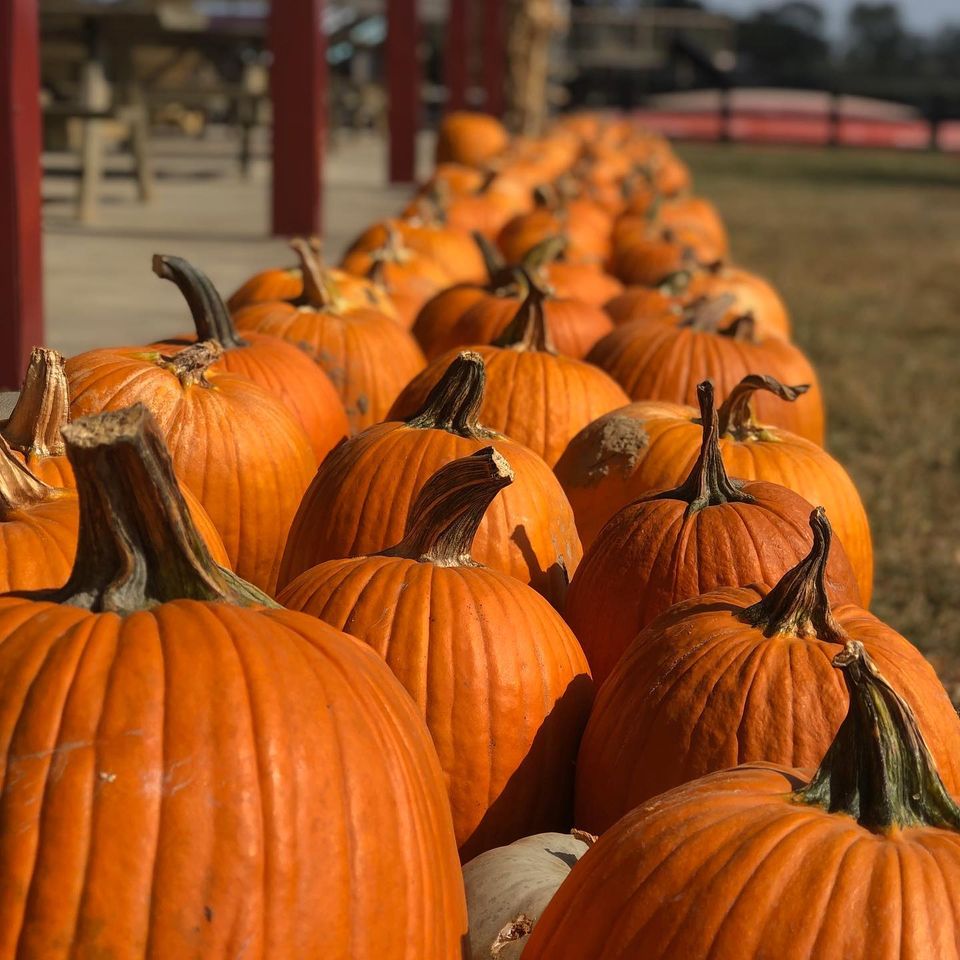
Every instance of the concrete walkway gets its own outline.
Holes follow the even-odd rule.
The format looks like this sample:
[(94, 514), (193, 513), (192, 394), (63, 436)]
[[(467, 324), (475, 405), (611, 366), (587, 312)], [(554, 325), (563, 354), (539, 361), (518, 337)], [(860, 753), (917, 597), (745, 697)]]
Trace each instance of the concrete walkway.
[[(203, 140), (159, 136), (155, 144), (156, 195), (148, 205), (137, 202), (134, 179), (122, 175), (129, 162), (121, 155), (111, 158), (95, 225), (81, 226), (74, 217), (76, 159), (63, 153), (44, 158), (45, 306), (48, 344), (69, 356), (92, 347), (128, 343), (147, 343), (159, 337), (190, 329), (190, 318), (174, 286), (159, 281), (151, 272), (151, 256), (157, 252), (185, 256), (206, 271), (226, 296), (256, 269), (292, 262), (284, 240), (269, 237), (269, 162), (261, 152), (246, 180), (239, 175), (236, 144), (222, 131), (214, 130)], [(411, 190), (385, 185), (385, 142), (370, 134), (344, 137), (330, 152), (327, 171), (326, 252), (332, 261), (352, 238), (370, 222), (397, 211)], [(421, 143), (422, 167), (429, 169), (430, 142)]]

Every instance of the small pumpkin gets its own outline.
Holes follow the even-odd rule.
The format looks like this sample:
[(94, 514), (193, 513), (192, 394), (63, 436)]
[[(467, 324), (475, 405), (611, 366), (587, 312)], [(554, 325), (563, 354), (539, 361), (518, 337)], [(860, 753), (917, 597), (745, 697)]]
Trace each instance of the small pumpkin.
[(446, 114), (440, 124), (436, 148), (436, 163), (456, 163), (474, 167), (482, 167), (505, 151), (510, 140), (507, 130), (497, 118), (491, 115), (473, 111), (459, 110)]
[(728, 253), (729, 245), (727, 231), (721, 215), (714, 204), (703, 196), (674, 197), (657, 204), (651, 211), (656, 222), (677, 234), (691, 233), (700, 234), (713, 250), (724, 256)]
[(425, 365), (423, 355), (413, 338), (398, 323), (376, 310), (351, 308), (339, 300), (335, 289), (324, 277), (313, 253), (305, 243), (294, 241), (304, 276), (304, 302), (279, 301), (246, 307), (234, 314), (234, 322), (242, 334), (259, 333), (281, 338), (303, 349), (323, 369), (337, 390), (353, 433), (381, 420), (403, 385)]
[(815, 766), (822, 760), (848, 708), (846, 692), (830, 663), (848, 640), (859, 641), (888, 678), (917, 706), (919, 722), (950, 789), (960, 790), (960, 721), (932, 667), (912, 644), (858, 605), (832, 607), (823, 582), (831, 541), (830, 525), (821, 507), (809, 519), (814, 534), (812, 550), (761, 599), (755, 589), (723, 589), (677, 604), (647, 627), (631, 645), (610, 676), (595, 704), (578, 758), (577, 822), (600, 833), (648, 798), (715, 771), (758, 760), (799, 767)]
[(674, 229), (652, 221), (646, 216), (623, 215), (613, 228), (610, 270), (623, 284), (657, 287), (681, 271), (695, 271), (713, 263), (724, 255), (725, 251), (713, 241), (694, 231)]
[(491, 444), (512, 464), (516, 477), (487, 514), (473, 543), (476, 560), (528, 583), (559, 609), (563, 603), (569, 579), (582, 554), (569, 504), (549, 466), (535, 453), (482, 425), (477, 419), (484, 395), (486, 377), (482, 357), (465, 351), (454, 359), (419, 411), (407, 420), (374, 425), (338, 447), (324, 462), (303, 498), (287, 542), (280, 579), (282, 586), (310, 567), (327, 560), (371, 554), (395, 544), (402, 537), (413, 501), (427, 480), (443, 465)]
[[(636, 634), (675, 603), (723, 587), (774, 583), (809, 551), (810, 537), (808, 518), (811, 507), (801, 496), (777, 484), (728, 478), (719, 446), (719, 431), (711, 384), (705, 381), (699, 388), (702, 440), (698, 458), (681, 486), (646, 495), (614, 514), (587, 551), (571, 585), (564, 614), (583, 646), (598, 684), (603, 683)], [(840, 544), (834, 546), (827, 569), (827, 585), (832, 601), (861, 603), (856, 577)]]
[(749, 313), (740, 317), (731, 325), (721, 329), (731, 303), (729, 296), (701, 298), (686, 308), (679, 323), (639, 320), (619, 326), (592, 349), (586, 359), (608, 372), (634, 400), (661, 400), (681, 404), (695, 403), (698, 382), (711, 378), (721, 395), (726, 395), (746, 376), (761, 370), (783, 383), (809, 383), (810, 389), (794, 403), (784, 405), (768, 394), (755, 398), (756, 413), (761, 422), (780, 427), (823, 445), (825, 424), (822, 396), (815, 372), (802, 350), (781, 338), (761, 335)]
[[(578, 530), (585, 548), (593, 542), (603, 525), (621, 508), (647, 494), (679, 485), (697, 458), (703, 436), (698, 411), (691, 407), (654, 401), (640, 401), (598, 417), (571, 440), (554, 469), (576, 514)], [(824, 505), (856, 574), (865, 607), (872, 596), (873, 550), (868, 518), (856, 487), (842, 465), (816, 444), (780, 428), (758, 422), (751, 410), (754, 396), (763, 391), (785, 402), (795, 402), (807, 389), (805, 385), (786, 386), (769, 376), (749, 375), (733, 388), (718, 409), (720, 451), (728, 472), (735, 477), (781, 484), (804, 497), (809, 503)]]
[(411, 507), (403, 540), (376, 555), (328, 561), (305, 571), (284, 589), (279, 600), (288, 608), (308, 613), (370, 645), (381, 655), (415, 701), (430, 730), (444, 771), (461, 858), (465, 859), (533, 832), (570, 826), (574, 760), (593, 694), (584, 655), (570, 629), (545, 599), (517, 579), (478, 564), (471, 556), (471, 543), (492, 500), (514, 480), (511, 466), (490, 446), (441, 467), (423, 487)]
[[(490, 346), (477, 346), (470, 348), (482, 357), (486, 370), (487, 386), (480, 417), (486, 425), (531, 449), (553, 466), (575, 434), (599, 415), (623, 405), (629, 398), (611, 378), (595, 367), (576, 359), (558, 354), (554, 347), (546, 312), (545, 294), (528, 278), (529, 288), (525, 299), (504, 331)], [(456, 356), (456, 351), (449, 351), (432, 362), (400, 393), (387, 419), (403, 419), (417, 412)]]
[(327, 956), (372, 960), (457, 959), (467, 928), (463, 890), (443, 781), (426, 729), (408, 697), (379, 658), (349, 637), (299, 613), (277, 609), (263, 593), (213, 564), (184, 507), (159, 431), (143, 406), (76, 422), (64, 430), (80, 501), (79, 544), (72, 573), (63, 588), (0, 598), (0, 762), (7, 774), (0, 804), (0, 955), (205, 958)]
[(525, 960), (635, 960), (639, 943), (645, 960), (756, 960), (773, 957), (795, 960), (889, 960), (954, 956), (960, 936), (953, 895), (960, 881), (960, 809), (947, 791), (924, 739), (928, 734), (901, 693), (888, 682), (860, 643), (851, 640), (833, 662), (842, 671), (850, 706), (833, 742), (816, 771), (757, 762), (710, 775), (652, 799), (620, 819), (575, 866), (542, 915), (524, 951)]

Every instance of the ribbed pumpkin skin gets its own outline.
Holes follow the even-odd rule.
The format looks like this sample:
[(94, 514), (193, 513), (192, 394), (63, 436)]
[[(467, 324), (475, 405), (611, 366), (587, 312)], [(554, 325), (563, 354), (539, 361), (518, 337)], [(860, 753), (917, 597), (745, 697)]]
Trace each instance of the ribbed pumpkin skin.
[[(808, 523), (811, 506), (803, 498), (782, 486), (758, 481), (745, 482), (741, 490), (755, 499), (756, 503), (727, 503), (706, 507), (685, 518), (686, 502), (678, 499), (641, 500), (624, 508), (611, 519), (586, 553), (569, 589), (565, 617), (582, 644), (598, 687), (605, 681), (635, 636), (674, 603), (724, 587), (772, 584), (808, 553), (812, 539)], [(827, 589), (834, 603), (861, 603), (856, 577), (839, 543), (834, 544), (827, 568)]]
[[(585, 549), (593, 543), (604, 524), (622, 507), (655, 491), (674, 488), (684, 480), (698, 456), (702, 430), (693, 420), (700, 415), (691, 407), (650, 401), (635, 403), (599, 417), (570, 441), (555, 470), (574, 510), (579, 533)], [(845, 469), (819, 446), (786, 430), (765, 426), (763, 439), (739, 441), (726, 434), (718, 441), (729, 476), (780, 484), (799, 494), (813, 506), (823, 505), (855, 571), (863, 603), (868, 606), (872, 595), (873, 549), (868, 519), (857, 489)]]
[[(428, 361), (445, 352), (447, 340), (451, 330), (455, 329), (462, 316), (474, 305), (489, 298), (491, 294), (483, 287), (470, 284), (460, 284), (448, 288), (435, 295), (421, 307), (411, 330), (420, 345)], [(511, 299), (515, 309), (518, 302)]]
[(401, 389), (426, 363), (414, 339), (392, 319), (375, 310), (350, 310), (341, 315), (308, 307), (296, 307), (280, 303), (241, 309), (234, 317), (237, 328), (243, 332), (254, 331), (279, 337), (301, 347), (321, 366), (337, 390), (353, 432), (380, 421)]
[(600, 308), (607, 302), (623, 292), (623, 285), (614, 277), (604, 272), (599, 265), (557, 261), (543, 267), (543, 276), (557, 297), (576, 299)]
[(443, 567), (398, 557), (366, 557), (326, 562), (303, 573), (280, 594), (283, 605), (313, 615), (371, 645), (386, 661), (426, 718), (447, 782), (457, 840), (462, 861), (534, 832), (567, 829), (571, 821), (573, 776), (576, 753), (592, 700), (592, 686), (585, 658), (575, 637), (554, 609), (540, 595), (510, 576), (482, 567)]
[(226, 958), (458, 959), (466, 922), (462, 888), (440, 770), (423, 726), (409, 700), (371, 651), (320, 624), (293, 612), (248, 610), (218, 604), (176, 600), (126, 618), (22, 600), (0, 599), (0, 733), (7, 776), (0, 804), (0, 955), (7, 957)]
[(612, 221), (608, 214), (592, 202), (575, 200), (568, 205), (566, 215), (562, 216), (547, 208), (540, 208), (513, 218), (503, 227), (497, 238), (497, 244), (508, 263), (518, 263), (539, 243), (552, 236), (562, 235), (567, 239), (566, 250), (567, 259), (574, 262), (580, 261), (604, 263), (610, 255), (610, 235)]
[(271, 595), (275, 592), (280, 560), (290, 523), (315, 470), (315, 459), (304, 431), (280, 403), (252, 382), (230, 374), (208, 372), (208, 384), (182, 385), (176, 374), (154, 363), (155, 353), (136, 348), (91, 351), (66, 361), (73, 417), (121, 409), (142, 401), (154, 415), (167, 443), (178, 477), (194, 492), (222, 537), (233, 570)]
[[(849, 699), (843, 680), (830, 662), (843, 645), (784, 633), (771, 637), (739, 619), (740, 612), (758, 601), (758, 593), (748, 588), (713, 592), (676, 605), (643, 630), (618, 663), (597, 698), (578, 758), (576, 823), (599, 834), (646, 799), (715, 771), (763, 759), (786, 766), (817, 767), (847, 712)], [(834, 608), (833, 614), (851, 639), (860, 641), (885, 677), (914, 708), (925, 740), (950, 791), (960, 793), (960, 721), (932, 667), (912, 644), (861, 607), (847, 605)]]
[(36, 478), (52, 487), (72, 489), (75, 485), (73, 473), (66, 455), (46, 456), (39, 456), (35, 454), (24, 456), (17, 451), (12, 451), (18, 460), (26, 465)]
[(604, 309), (617, 326), (639, 319), (657, 319), (674, 322), (676, 317), (675, 309), (686, 302), (682, 296), (671, 295), (658, 288), (633, 285), (625, 288), (622, 292), (605, 302)]
[(51, 490), (49, 499), (7, 511), (0, 505), (0, 593), (23, 590), (53, 589), (62, 586), (70, 575), (77, 544), (78, 516), (77, 498), (73, 490)]
[[(602, 414), (624, 405), (625, 394), (613, 380), (595, 367), (572, 358), (533, 351), (523, 351), (480, 346), (469, 349), (482, 357), (486, 366), (487, 386), (480, 414), (480, 422), (538, 453), (552, 468), (577, 432)], [(460, 352), (454, 350), (439, 357), (407, 385), (395, 402), (387, 419), (406, 419), (420, 409), (431, 390)]]
[(712, 333), (655, 322), (637, 321), (617, 328), (594, 347), (586, 359), (608, 372), (634, 400), (663, 400), (675, 403), (696, 404), (697, 384), (706, 379), (712, 379), (718, 395), (724, 396), (747, 375), (762, 372), (788, 384), (810, 384), (810, 390), (794, 403), (786, 404), (772, 396), (757, 395), (754, 407), (758, 421), (781, 427), (821, 445), (824, 440), (825, 421), (822, 397), (817, 377), (809, 362), (798, 348), (778, 338), (770, 338), (754, 343)]
[(542, 916), (523, 955), (524, 960), (651, 960), (871, 960), (956, 960), (960, 955), (960, 932), (956, 920), (956, 892), (960, 879), (960, 837), (955, 831), (922, 827), (875, 835), (851, 818), (792, 802), (791, 792), (804, 783), (809, 772), (759, 763), (710, 776), (657, 797), (626, 815), (581, 859)]
[(411, 504), (426, 481), (443, 465), (492, 444), (514, 468), (517, 480), (500, 494), (488, 510), (474, 542), (472, 554), (477, 561), (528, 583), (558, 608), (563, 604), (568, 582), (583, 555), (571, 511), (553, 474), (539, 456), (507, 439), (471, 439), (440, 430), (418, 430), (399, 422), (387, 422), (366, 430), (332, 452), (311, 482), (292, 526), (283, 558), (279, 583), (284, 586), (309, 567), (327, 560), (368, 555), (391, 547), (402, 538)]

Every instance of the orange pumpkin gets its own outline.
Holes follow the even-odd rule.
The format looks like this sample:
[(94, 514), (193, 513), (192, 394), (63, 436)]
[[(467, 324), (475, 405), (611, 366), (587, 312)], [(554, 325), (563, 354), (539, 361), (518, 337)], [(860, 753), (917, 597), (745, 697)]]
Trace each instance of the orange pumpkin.
[(722, 255), (728, 254), (729, 242), (725, 225), (715, 205), (705, 198), (696, 196), (667, 199), (654, 207), (654, 219), (661, 225), (679, 235), (687, 233), (701, 234), (711, 247)]
[(264, 594), (214, 565), (185, 511), (160, 434), (143, 407), (77, 422), (64, 430), (80, 496), (80, 540), (73, 571), (63, 589), (0, 598), (0, 761), (7, 775), (0, 803), (0, 955), (203, 958), (329, 956), (374, 960), (457, 959), (466, 929), (464, 896), (442, 776), (427, 731), (409, 698), (378, 657), (351, 638), (302, 614), (276, 609)]
[(653, 287), (660, 285), (681, 271), (694, 271), (712, 264), (725, 255), (726, 249), (710, 238), (694, 230), (668, 227), (650, 220), (648, 216), (623, 215), (613, 228), (610, 271), (625, 284)]
[(756, 414), (762, 422), (780, 427), (823, 445), (825, 425), (822, 397), (815, 371), (800, 349), (779, 337), (762, 337), (749, 314), (724, 329), (719, 328), (731, 304), (727, 295), (715, 298), (703, 298), (685, 309), (679, 324), (639, 320), (619, 326), (593, 348), (586, 358), (609, 373), (634, 400), (662, 400), (679, 404), (695, 402), (698, 382), (711, 378), (721, 395), (727, 395), (744, 377), (761, 370), (783, 383), (809, 383), (810, 389), (794, 403), (784, 405), (766, 394), (756, 398)]
[[(690, 407), (654, 401), (640, 401), (597, 418), (572, 439), (554, 469), (576, 514), (578, 530), (585, 548), (593, 542), (603, 525), (622, 507), (652, 492), (680, 485), (698, 456), (701, 440), (699, 412)], [(812, 504), (824, 505), (857, 576), (863, 603), (868, 606), (872, 594), (873, 552), (869, 523), (859, 493), (843, 467), (818, 445), (785, 430), (756, 421), (750, 409), (754, 395), (762, 390), (781, 400), (793, 402), (806, 391), (806, 386), (786, 387), (773, 378), (753, 375), (744, 378), (727, 396), (718, 411), (721, 454), (730, 475), (747, 480), (763, 480), (790, 488)]]
[(604, 303), (604, 309), (617, 326), (639, 320), (658, 320), (675, 323), (677, 318), (676, 307), (685, 305), (688, 301), (684, 295), (685, 283), (680, 291), (670, 280), (656, 287), (634, 285), (624, 288), (623, 291)]
[(148, 348), (113, 348), (90, 351), (66, 361), (73, 417), (118, 410), (140, 402), (153, 412), (166, 439), (178, 475), (200, 500), (223, 539), (233, 570), (268, 593), (273, 593), (286, 534), (302, 494), (314, 473), (316, 462), (305, 433), (282, 404), (248, 379), (211, 369), (222, 357), (222, 349), (214, 342), (200, 342), (170, 357)]
[(337, 389), (353, 433), (381, 420), (403, 385), (425, 365), (424, 357), (413, 338), (392, 319), (374, 310), (349, 308), (338, 299), (335, 288), (326, 283), (314, 256), (306, 244), (296, 243), (305, 282), (304, 304), (281, 301), (250, 306), (242, 309), (233, 316), (239, 331), (267, 334), (284, 339), (306, 351), (324, 371)]
[(448, 113), (442, 120), (439, 128), (436, 149), (436, 163), (455, 163), (476, 167), (483, 166), (506, 150), (510, 139), (505, 127), (496, 117), (478, 112), (461, 110)]
[(334, 450), (318, 471), (301, 504), (285, 549), (280, 581), (282, 586), (310, 567), (327, 560), (372, 554), (401, 540), (412, 503), (427, 480), (443, 465), (491, 444), (512, 464), (517, 478), (485, 516), (473, 545), (476, 560), (528, 583), (560, 609), (571, 575), (582, 553), (569, 506), (550, 468), (535, 453), (481, 425), (477, 419), (484, 395), (485, 373), (482, 359), (475, 353), (461, 353), (452, 363), (419, 412), (406, 421), (385, 422), (368, 429)]
[[(597, 684), (602, 684), (636, 634), (676, 602), (719, 588), (774, 583), (810, 549), (808, 518), (811, 507), (801, 496), (779, 485), (760, 481), (730, 480), (719, 449), (719, 430), (711, 383), (705, 382), (699, 388), (703, 443), (696, 463), (681, 486), (650, 494), (622, 509), (605, 525), (585, 555), (569, 590), (565, 615), (584, 648)], [(831, 554), (826, 580), (833, 602), (861, 602), (855, 575), (839, 543)]]
[(524, 960), (670, 960), (675, 958), (821, 960), (888, 960), (955, 957), (960, 936), (954, 893), (960, 883), (960, 809), (949, 795), (925, 740), (932, 733), (883, 675), (860, 644), (852, 640), (833, 661), (843, 672), (851, 706), (832, 744), (816, 772), (758, 762), (708, 776), (654, 798), (621, 818), (577, 863), (540, 918), (524, 950)]
[(489, 849), (539, 831), (568, 829), (572, 811), (573, 771), (577, 747), (592, 701), (592, 685), (583, 653), (571, 631), (545, 599), (517, 579), (475, 563), (470, 554), (472, 541), (492, 500), (514, 480), (510, 465), (490, 446), (445, 465), (424, 485), (411, 508), (404, 537), (398, 544), (376, 555), (325, 562), (303, 573), (284, 589), (279, 600), (288, 608), (308, 613), (370, 645), (383, 657), (415, 701), (432, 734), (446, 780), (461, 858), (465, 861)]
[[(547, 319), (543, 292), (531, 283), (527, 295), (509, 325), (491, 346), (477, 346), (470, 348), (483, 358), (488, 385), (479, 417), (486, 425), (531, 449), (553, 467), (575, 433), (598, 416), (625, 404), (629, 399), (613, 380), (593, 365), (556, 353)], [(430, 393), (456, 357), (456, 351), (451, 351), (435, 359), (402, 391), (388, 415), (388, 419), (405, 419), (421, 408)]]
[(609, 677), (593, 711), (577, 763), (577, 822), (599, 833), (648, 798), (712, 772), (762, 759), (787, 766), (814, 766), (822, 760), (847, 710), (847, 696), (830, 663), (848, 639), (858, 640), (893, 683), (917, 705), (919, 719), (950, 789), (960, 791), (960, 721), (932, 667), (912, 644), (859, 606), (845, 605), (833, 610), (824, 587), (824, 573), (830, 549), (831, 530), (822, 507), (816, 509), (810, 521), (814, 536), (812, 550), (760, 600), (754, 589), (723, 589), (677, 604), (647, 627), (630, 646)]

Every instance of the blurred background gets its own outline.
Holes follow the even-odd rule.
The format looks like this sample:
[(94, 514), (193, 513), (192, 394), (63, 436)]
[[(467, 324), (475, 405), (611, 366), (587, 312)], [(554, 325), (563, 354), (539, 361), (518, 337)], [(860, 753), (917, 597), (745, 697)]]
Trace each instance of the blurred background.
[(796, 338), (822, 375), (829, 413), (829, 446), (853, 474), (871, 514), (878, 559), (874, 610), (933, 656), (955, 698), (960, 696), (960, 187), (960, 8), (956, 0), (907, 0), (903, 2), (683, 0), (653, 4), (634, 0), (354, 0), (283, 0), (279, 8), (257, 0), (38, 0), (43, 152), (44, 299), (48, 342), (69, 354), (106, 342), (145, 342), (188, 324), (177, 293), (149, 272), (152, 252), (177, 253), (197, 262), (227, 294), (253, 270), (290, 260), (283, 234), (321, 232), (331, 261), (365, 224), (397, 209), (431, 162), (433, 129), (446, 108), (465, 106), (505, 115), (513, 129), (536, 132), (554, 111), (605, 106), (630, 112), (673, 139), (694, 173), (696, 189), (715, 201), (729, 224), (735, 259), (774, 281), (793, 312)]

